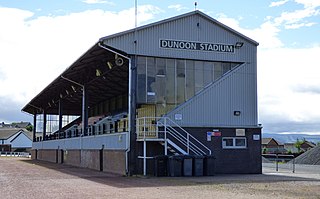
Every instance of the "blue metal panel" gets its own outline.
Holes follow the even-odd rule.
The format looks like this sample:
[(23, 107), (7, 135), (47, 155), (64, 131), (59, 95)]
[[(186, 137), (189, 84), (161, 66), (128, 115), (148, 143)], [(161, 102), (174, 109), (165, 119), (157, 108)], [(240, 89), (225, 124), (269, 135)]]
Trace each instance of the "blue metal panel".
[(81, 140), (81, 147), (80, 144), (80, 137), (72, 138), (46, 141), (42, 142), (33, 142), (32, 147), (34, 149), (61, 149), (65, 150), (78, 149), (101, 149), (103, 144), (104, 145), (104, 149), (123, 149), (123, 150), (127, 149), (127, 141), (128, 133), (127, 132), (123, 133), (109, 134), (93, 136), (82, 137)]

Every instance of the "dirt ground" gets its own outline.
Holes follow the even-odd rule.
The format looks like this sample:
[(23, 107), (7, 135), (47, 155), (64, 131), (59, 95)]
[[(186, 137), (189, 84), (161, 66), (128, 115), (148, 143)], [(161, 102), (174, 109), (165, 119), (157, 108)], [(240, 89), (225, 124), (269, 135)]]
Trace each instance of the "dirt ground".
[(19, 198), (46, 199), (55, 198), (110, 198), (114, 199), (135, 198), (172, 198), (176, 199), (181, 198), (186, 199), (190, 198), (194, 199), (207, 198), (243, 198), (248, 199), (252, 198), (256, 199), (265, 198), (320, 198), (320, 174), (305, 173), (275, 172), (271, 170), (264, 170), (264, 174), (258, 175), (218, 175), (210, 177), (163, 177), (159, 178), (153, 177), (124, 177), (96, 171), (68, 166), (36, 161), (24, 158), (4, 157), (0, 157), (0, 198), (4, 199)]

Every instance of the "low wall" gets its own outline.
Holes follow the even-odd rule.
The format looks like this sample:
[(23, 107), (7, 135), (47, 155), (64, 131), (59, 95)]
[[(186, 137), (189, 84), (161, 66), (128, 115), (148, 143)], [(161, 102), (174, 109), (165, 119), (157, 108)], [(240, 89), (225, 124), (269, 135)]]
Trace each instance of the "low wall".
[(42, 160), (44, 161), (56, 163), (56, 150), (54, 149), (45, 149), (41, 150), (38, 150), (37, 154), (37, 158), (38, 160)]
[(81, 156), (81, 167), (97, 170), (100, 170), (100, 150), (83, 150)]
[(125, 151), (121, 150), (105, 150), (103, 154), (103, 171), (114, 173), (122, 175), (126, 175), (126, 156)]
[(64, 164), (69, 165), (80, 167), (81, 166), (80, 163), (80, 150), (66, 150), (65, 152), (64, 150), (64, 155), (63, 162)]
[(70, 150), (42, 149), (36, 150), (32, 150), (31, 153), (32, 159), (36, 159), (50, 162), (69, 165), (79, 167), (87, 168), (95, 170), (100, 171), (108, 172), (116, 174), (125, 175), (126, 173), (126, 154), (125, 150), (103, 150), (103, 153), (100, 152), (100, 150)]
[(33, 149), (30, 151), (31, 155), (31, 159), (33, 160), (37, 159), (37, 150), (35, 149)]

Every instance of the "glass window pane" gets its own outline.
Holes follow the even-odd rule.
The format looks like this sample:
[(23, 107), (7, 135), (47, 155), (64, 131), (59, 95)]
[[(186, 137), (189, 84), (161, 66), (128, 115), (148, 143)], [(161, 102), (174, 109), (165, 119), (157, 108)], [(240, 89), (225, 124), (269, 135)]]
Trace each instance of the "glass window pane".
[(155, 58), (151, 57), (148, 57), (147, 60), (147, 101), (148, 103), (152, 103), (155, 102), (155, 93), (156, 89), (155, 80), (156, 73)]
[(194, 67), (194, 61), (188, 60), (186, 62), (186, 101), (195, 95), (195, 88)]
[(156, 66), (157, 70), (156, 75), (156, 103), (161, 104), (165, 104), (165, 100), (166, 84), (166, 60), (161, 58), (156, 58)]
[(241, 146), (245, 147), (246, 146), (246, 142), (244, 138), (236, 138), (235, 142), (235, 146)]
[(175, 60), (173, 59), (166, 59), (166, 72), (167, 70), (166, 79), (166, 94), (167, 104), (175, 104)]
[(176, 74), (177, 88), (177, 104), (183, 103), (185, 100), (185, 60), (176, 60), (176, 70), (177, 70)]
[(224, 74), (230, 70), (231, 70), (231, 63), (222, 63), (223, 74)]
[(233, 139), (231, 138), (224, 138), (223, 140), (225, 144), (225, 146), (230, 147), (234, 146), (233, 145)]
[(137, 102), (140, 103), (146, 103), (146, 58), (144, 57), (138, 57), (137, 60)]
[(213, 76), (212, 78), (213, 72), (213, 63), (211, 62), (204, 62), (203, 70), (204, 86), (204, 87), (211, 83), (213, 80)]
[(220, 62), (214, 62), (214, 80), (216, 80), (222, 76), (222, 63)]
[(202, 90), (204, 86), (203, 83), (203, 62), (201, 61), (195, 61), (195, 91), (196, 93), (201, 90)]

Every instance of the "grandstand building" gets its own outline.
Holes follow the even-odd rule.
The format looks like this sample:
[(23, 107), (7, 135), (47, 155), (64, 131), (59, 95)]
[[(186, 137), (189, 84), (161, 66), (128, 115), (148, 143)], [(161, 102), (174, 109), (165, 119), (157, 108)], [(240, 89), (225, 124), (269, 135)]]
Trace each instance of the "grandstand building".
[[(194, 11), (185, 14), (101, 38), (95, 44), (24, 107), (23, 111), (34, 115), (34, 134), (41, 128), (42, 136), (38, 137), (34, 136), (32, 153), (32, 158), (42, 160), (84, 167), (103, 171), (129, 175), (138, 174), (151, 174), (153, 170), (153, 158), (159, 155), (178, 155), (215, 156), (214, 173), (261, 173), (261, 128), (258, 124), (257, 105), (257, 42), (247, 37), (199, 11)], [(48, 131), (48, 115), (58, 117), (57, 131)], [(65, 124), (63, 118), (72, 115), (75, 119)]]

